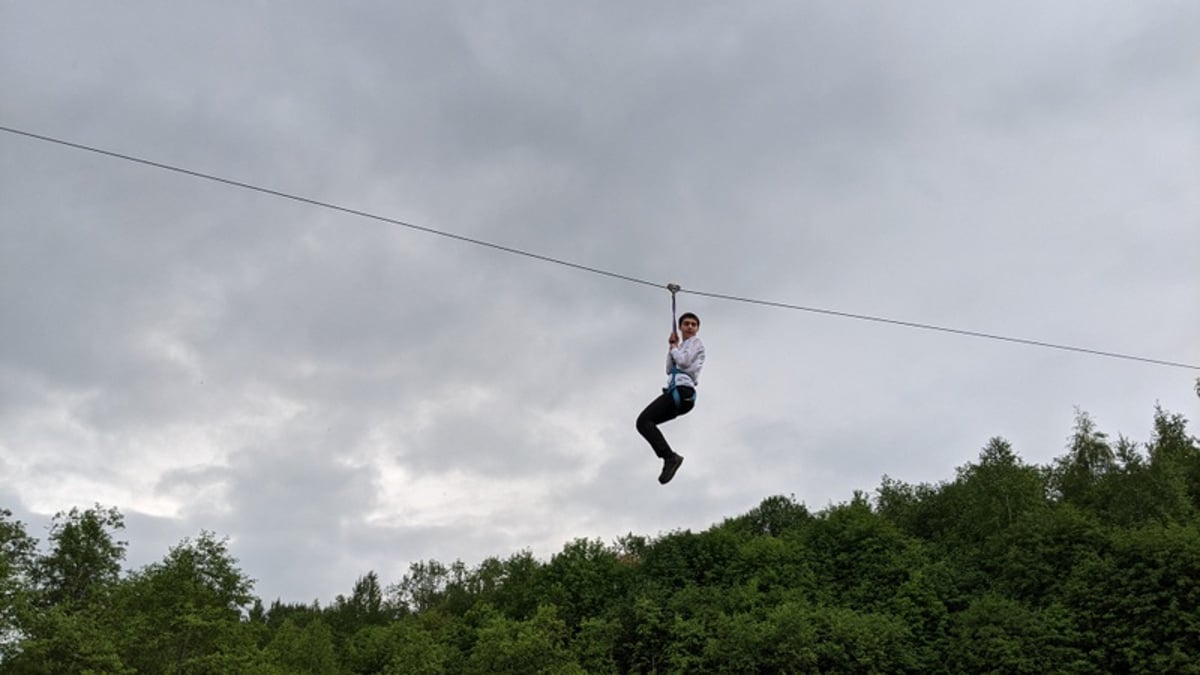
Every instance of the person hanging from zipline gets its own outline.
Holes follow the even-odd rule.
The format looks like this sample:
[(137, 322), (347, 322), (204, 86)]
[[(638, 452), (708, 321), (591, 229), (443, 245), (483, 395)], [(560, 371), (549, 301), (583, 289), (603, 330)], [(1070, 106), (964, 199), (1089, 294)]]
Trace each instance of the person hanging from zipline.
[(636, 422), (636, 429), (648, 442), (656, 455), (663, 460), (663, 466), (658, 479), (661, 484), (666, 484), (672, 479), (683, 461), (683, 457), (672, 450), (657, 425), (674, 419), (691, 411), (695, 405), (699, 374), (705, 362), (705, 346), (697, 335), (700, 327), (700, 320), (696, 314), (688, 312), (679, 317), (678, 324), (674, 322), (675, 310), (675, 295), (681, 288), (672, 283), (668, 287), (672, 294), (672, 331), (668, 339), (668, 350), (666, 360), (666, 371), (669, 376), (668, 385), (639, 415)]

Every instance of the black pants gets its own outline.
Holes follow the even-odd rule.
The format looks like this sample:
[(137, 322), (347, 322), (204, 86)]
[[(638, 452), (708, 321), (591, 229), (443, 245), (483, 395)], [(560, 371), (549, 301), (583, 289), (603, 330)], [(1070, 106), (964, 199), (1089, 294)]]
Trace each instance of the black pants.
[(695, 391), (692, 387), (680, 386), (677, 390), (681, 399), (681, 404), (678, 410), (671, 394), (664, 390), (663, 394), (652, 401), (642, 412), (637, 419), (636, 424), (637, 430), (649, 443), (657, 456), (664, 459), (670, 457), (674, 454), (663, 435), (656, 426), (674, 419), (691, 411), (694, 406), (694, 397)]

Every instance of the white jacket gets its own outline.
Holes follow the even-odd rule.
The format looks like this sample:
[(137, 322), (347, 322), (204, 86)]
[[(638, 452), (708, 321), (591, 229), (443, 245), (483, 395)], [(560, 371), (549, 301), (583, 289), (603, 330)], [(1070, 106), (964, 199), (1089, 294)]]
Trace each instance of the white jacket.
[[(675, 348), (668, 351), (666, 362), (666, 371), (669, 376), (673, 368), (677, 366), (680, 371), (675, 377), (675, 386), (684, 386), (697, 387), (699, 375), (705, 360), (705, 348), (703, 343), (697, 335), (685, 340)], [(668, 376), (668, 386), (670, 381)]]

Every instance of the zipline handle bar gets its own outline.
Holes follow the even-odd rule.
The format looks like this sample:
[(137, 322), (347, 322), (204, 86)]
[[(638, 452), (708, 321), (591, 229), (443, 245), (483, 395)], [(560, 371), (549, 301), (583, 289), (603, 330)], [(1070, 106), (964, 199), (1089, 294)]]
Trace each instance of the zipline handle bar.
[(676, 313), (676, 295), (681, 289), (680, 285), (673, 283), (668, 283), (666, 287), (671, 293), (672, 299), (672, 333), (677, 332)]

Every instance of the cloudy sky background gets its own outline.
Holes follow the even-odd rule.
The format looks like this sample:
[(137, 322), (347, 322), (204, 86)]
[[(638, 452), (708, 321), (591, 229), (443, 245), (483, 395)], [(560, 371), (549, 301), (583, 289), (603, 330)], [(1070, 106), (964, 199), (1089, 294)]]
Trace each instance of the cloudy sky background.
[[(1085, 2), (898, 3), (494, 2), (326, 3), (0, 2), (0, 125), (160, 161), (622, 274), (693, 289), (1200, 364), (1200, 4)], [(686, 462), (672, 485), (657, 485), (658, 464), (632, 423), (662, 384), (669, 292), (0, 132), (0, 501), (41, 537), (52, 513), (98, 502), (126, 514), (130, 567), (141, 567), (203, 528), (224, 536), (264, 600), (330, 601), (370, 569), (392, 584), (418, 559), (479, 561), (528, 549), (545, 559), (569, 540), (705, 528), (781, 493), (817, 509), (877, 487), (883, 474), (911, 482), (946, 480), (997, 434), (1033, 464), (1062, 455), (1078, 406), (1110, 434), (1148, 441), (1154, 405), (1198, 419), (1193, 371), (681, 294), (680, 307), (700, 313), (709, 357), (696, 412), (663, 428)]]

